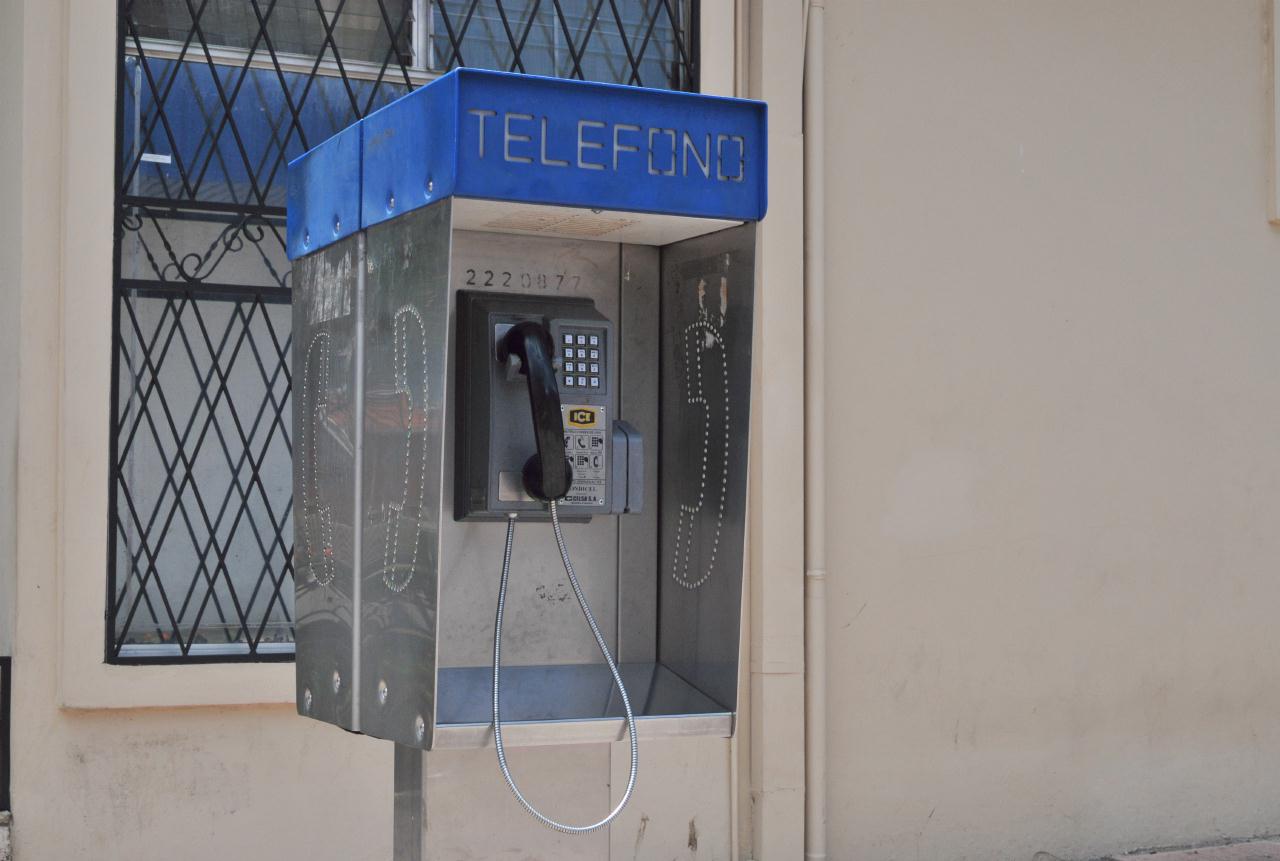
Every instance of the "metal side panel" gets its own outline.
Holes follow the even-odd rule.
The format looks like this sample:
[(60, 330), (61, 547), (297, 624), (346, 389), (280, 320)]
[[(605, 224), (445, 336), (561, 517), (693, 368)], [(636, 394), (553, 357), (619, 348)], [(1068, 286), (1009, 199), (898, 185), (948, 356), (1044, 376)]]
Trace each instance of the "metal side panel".
[(755, 270), (755, 225), (746, 225), (667, 246), (662, 257), (661, 459), (658, 632), (659, 660), (687, 681), (728, 709), (736, 707), (743, 575)]
[(642, 434), (644, 458), (642, 482), (645, 495), (641, 512), (618, 517), (619, 615), (618, 660), (625, 662), (654, 661), (657, 653), (658, 486), (659, 394), (658, 356), (660, 339), (658, 291), (659, 285), (659, 250), (649, 246), (625, 245), (621, 247), (621, 296), (618, 326), (622, 341), (620, 415)]
[(354, 728), (351, 685), (354, 584), (353, 569), (358, 543), (355, 514), (357, 440), (357, 291), (361, 236), (351, 236), (297, 261), (294, 268), (293, 325), (293, 402), (294, 454), (296, 634), (297, 647), (296, 690), (298, 713), (350, 729)]
[(367, 230), (368, 268), (364, 308), (364, 353), (363, 546), (359, 652), (361, 732), (416, 747), (431, 746), (436, 694), (438, 579), (442, 506), (443, 430), (446, 419), (446, 375), (449, 334), (448, 292), (451, 202), (445, 200)]

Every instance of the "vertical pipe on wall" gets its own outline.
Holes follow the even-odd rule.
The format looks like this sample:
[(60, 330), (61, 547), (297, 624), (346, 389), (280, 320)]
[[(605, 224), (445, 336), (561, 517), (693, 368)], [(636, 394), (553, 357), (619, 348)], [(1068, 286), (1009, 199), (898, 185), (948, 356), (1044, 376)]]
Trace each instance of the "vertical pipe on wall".
[[(748, 746), (740, 743), (743, 732), (745, 705), (751, 703), (750, 684), (751, 676), (749, 660), (741, 660), (739, 667), (739, 715), (735, 722), (735, 731), (730, 738), (730, 861), (741, 861), (745, 851), (750, 854), (749, 827), (747, 837), (743, 835), (742, 792), (750, 793), (749, 780), (745, 788), (741, 783), (741, 758), (749, 752)], [(747, 16), (750, 0), (733, 0), (733, 42), (732, 95), (739, 98), (749, 97)], [(744, 560), (744, 570), (748, 572), (748, 581), (744, 583), (744, 596), (739, 645), (739, 655), (750, 656), (750, 603), (749, 561)]]
[(826, 557), (824, 393), (825, 389), (824, 299), (825, 231), (824, 214), (823, 31), (824, 0), (811, 0), (806, 11), (803, 102), (804, 180), (805, 422), (805, 626), (804, 631), (805, 687), (805, 859), (826, 859), (826, 626), (825, 621)]

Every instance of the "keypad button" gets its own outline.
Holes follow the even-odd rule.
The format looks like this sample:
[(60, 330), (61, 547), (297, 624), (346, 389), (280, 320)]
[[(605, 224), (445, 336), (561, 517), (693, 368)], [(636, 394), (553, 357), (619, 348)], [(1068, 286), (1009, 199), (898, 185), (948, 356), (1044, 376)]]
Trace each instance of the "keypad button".
[(564, 357), (571, 359), (575, 357), (575, 351), (570, 348), (565, 348), (564, 353)]
[(565, 386), (570, 387), (574, 386), (574, 378), (571, 376), (565, 376)]
[(586, 337), (580, 334), (576, 336), (576, 343), (580, 346), (586, 344)]
[(599, 350), (595, 349), (591, 349), (589, 357), (594, 360), (599, 358)]
[(586, 378), (582, 376), (579, 376), (576, 378), (577, 382), (577, 386), (582, 387), (586, 387), (587, 383)]
[(565, 344), (570, 344), (574, 343), (574, 336), (568, 332), (563, 335), (563, 340)]
[(590, 346), (598, 346), (599, 342), (599, 337), (596, 335), (591, 335), (589, 339)]
[(600, 368), (598, 363), (592, 363), (590, 366), (590, 372), (594, 374), (599, 374)]
[(598, 388), (600, 383), (599, 378), (597, 377), (590, 377), (590, 386), (594, 388)]

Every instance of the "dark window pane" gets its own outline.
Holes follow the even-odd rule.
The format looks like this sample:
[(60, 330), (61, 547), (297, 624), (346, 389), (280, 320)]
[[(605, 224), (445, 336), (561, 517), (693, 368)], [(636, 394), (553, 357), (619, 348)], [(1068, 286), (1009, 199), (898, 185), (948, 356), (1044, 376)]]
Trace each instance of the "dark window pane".
[(410, 0), (328, 0), (317, 3), (313, 0), (259, 0), (257, 7), (247, 0), (192, 0), (191, 4), (169, 0), (133, 0), (129, 12), (141, 37), (182, 42), (199, 26), (195, 37), (197, 53), (202, 51), (201, 43), (211, 47), (243, 49), (262, 48), (258, 15), (267, 20), (266, 34), (275, 52), (315, 57), (327, 51), (326, 26), (332, 23), (332, 37), (342, 58), (380, 63), (393, 45), (397, 61), (412, 63), (411, 27), (403, 27), (393, 41), (383, 20), (383, 10), (396, 23), (406, 17), (412, 4)]
[(690, 90), (693, 68), (689, 46), (679, 42), (689, 31), (689, 4), (683, 0), (631, 0), (614, 5), (598, 0), (500, 0), (440, 0), (430, 5), (428, 27), (430, 50), (427, 66), (432, 69), (466, 65), (544, 75)]

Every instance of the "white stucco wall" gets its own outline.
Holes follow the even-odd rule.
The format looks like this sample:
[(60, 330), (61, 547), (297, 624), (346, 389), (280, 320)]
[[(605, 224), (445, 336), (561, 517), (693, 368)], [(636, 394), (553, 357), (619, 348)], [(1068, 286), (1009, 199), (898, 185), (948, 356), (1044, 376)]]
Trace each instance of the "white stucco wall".
[(1273, 621), (1280, 597), (1280, 385), (1280, 235), (1267, 223), (1268, 111), (1265, 4), (1261, 0), (1025, 3), (940, 1), (827, 3), (829, 457), (831, 857), (843, 859), (1030, 859), (1038, 851), (1079, 860), (1120, 849), (1280, 832), (1280, 648)]
[[(0, 414), (16, 399), (17, 479), (0, 484), (0, 521), (17, 493), (16, 544), (0, 522), (0, 578), (6, 572), (6, 554), (16, 554), (18, 576), (13, 593), (0, 591), (0, 616), (14, 617), (13, 774), (13, 854), (16, 859), (189, 858), (387, 858), (391, 850), (391, 752), (386, 747), (302, 720), (288, 706), (68, 709), (67, 702), (100, 696), (62, 671), (66, 643), (90, 664), (102, 660), (100, 628), (68, 626), (65, 608), (82, 601), (102, 607), (105, 548), (83, 550), (96, 537), (68, 524), (89, 521), (106, 528), (100, 498), (66, 490), (80, 480), (105, 486), (105, 469), (92, 468), (105, 442), (106, 412), (98, 411), (69, 429), (62, 420), (79, 406), (77, 381), (104, 376), (98, 339), (66, 338), (77, 311), (97, 309), (110, 285), (110, 270), (97, 255), (110, 244), (110, 173), (85, 183), (85, 174), (112, 160), (110, 134), (84, 134), (84, 126), (112, 113), (110, 102), (94, 95), (103, 80), (94, 71), (104, 45), (109, 69), (115, 4), (107, 2), (5, 2), (0, 37), (4, 119), (0, 139), (0, 175), (5, 179), (0, 241), (5, 313), (0, 314)], [(176, 691), (176, 698), (198, 703), (201, 689), (216, 703), (254, 673), (227, 666), (198, 669), (193, 688)], [(165, 672), (129, 667), (103, 681), (117, 691), (156, 690)], [(78, 551), (97, 562), (80, 569), (66, 564)], [(0, 465), (11, 436), (0, 420)], [(285, 699), (289, 696), (287, 668), (277, 668)], [(81, 433), (88, 444), (59, 445)]]

